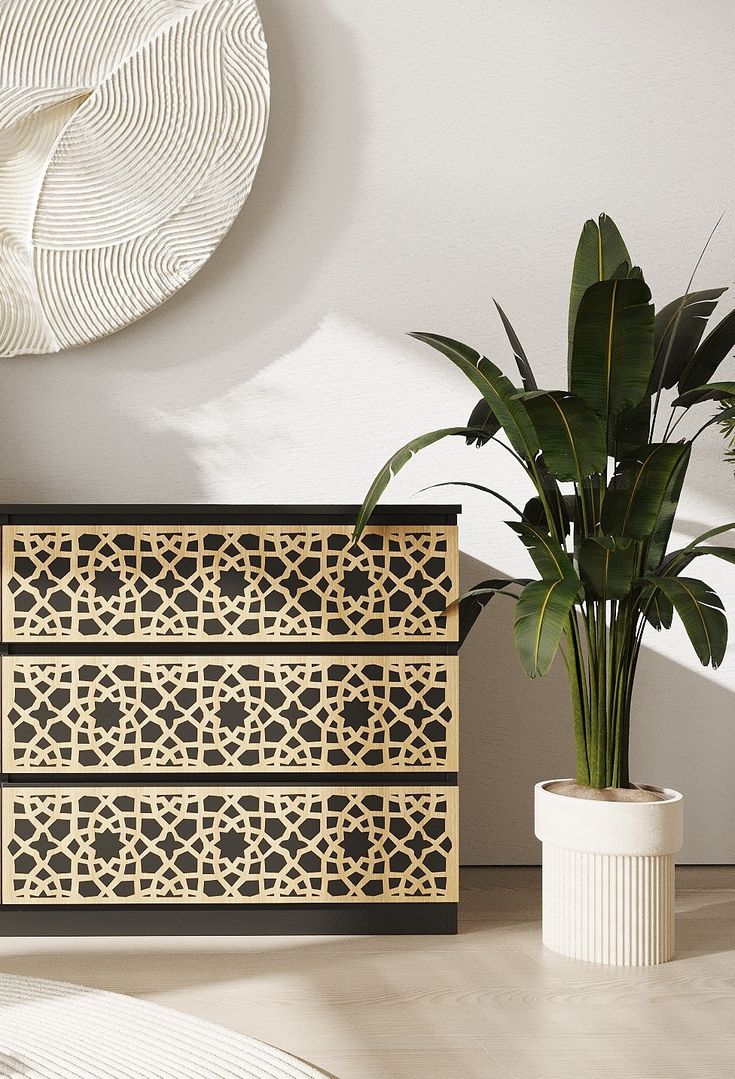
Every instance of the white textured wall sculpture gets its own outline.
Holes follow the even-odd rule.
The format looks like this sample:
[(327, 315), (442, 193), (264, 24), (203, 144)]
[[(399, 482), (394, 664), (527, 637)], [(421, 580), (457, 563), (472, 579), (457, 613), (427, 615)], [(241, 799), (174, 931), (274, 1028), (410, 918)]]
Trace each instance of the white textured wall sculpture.
[(254, 0), (2, 0), (0, 7), (0, 356), (54, 352), (106, 336), (150, 311), (183, 285), (203, 264), (232, 223), (250, 189), (264, 143), (268, 115), (269, 79), (262, 27)]

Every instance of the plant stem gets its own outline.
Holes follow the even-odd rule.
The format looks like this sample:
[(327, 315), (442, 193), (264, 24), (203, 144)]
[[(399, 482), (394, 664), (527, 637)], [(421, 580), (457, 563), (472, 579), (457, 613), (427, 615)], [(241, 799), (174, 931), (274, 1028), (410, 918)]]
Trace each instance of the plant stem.
[(588, 749), (588, 731), (585, 723), (587, 708), (585, 697), (583, 668), (578, 627), (574, 614), (567, 628), (566, 637), (569, 647), (565, 657), (572, 697), (576, 754), (576, 779), (582, 785), (589, 785), (591, 777)]

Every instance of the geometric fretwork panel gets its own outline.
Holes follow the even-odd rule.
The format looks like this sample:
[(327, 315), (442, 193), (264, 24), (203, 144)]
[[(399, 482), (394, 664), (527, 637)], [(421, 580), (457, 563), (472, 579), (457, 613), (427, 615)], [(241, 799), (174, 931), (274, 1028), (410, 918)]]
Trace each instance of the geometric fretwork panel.
[(23, 526), (3, 527), (3, 634), (6, 641), (225, 641), (374, 641), (457, 640), (457, 605), (444, 612), (457, 593), (456, 527), (450, 526), (369, 526), (356, 546), (351, 540), (351, 526)]
[(128, 787), (86, 788), (6, 787), (3, 791), (3, 902), (31, 904), (169, 902), (196, 903), (457, 901), (456, 791), (452, 789), (397, 787), (335, 788), (331, 787), (227, 788), (194, 787), (188, 789)]
[(2, 661), (3, 707), (3, 771), (115, 772), (228, 771), (307, 769), (323, 771), (457, 770), (457, 682), (455, 657), (104, 657), (4, 657)]

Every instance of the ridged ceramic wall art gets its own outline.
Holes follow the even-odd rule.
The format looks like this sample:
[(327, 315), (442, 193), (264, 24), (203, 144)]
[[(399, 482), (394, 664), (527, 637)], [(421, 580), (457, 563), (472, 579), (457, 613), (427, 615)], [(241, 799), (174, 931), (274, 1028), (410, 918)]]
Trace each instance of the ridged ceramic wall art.
[(269, 77), (262, 26), (254, 0), (4, 0), (0, 8), (0, 355), (51, 353), (106, 336), (155, 309), (196, 273), (232, 224), (250, 190), (264, 143), (269, 107)]

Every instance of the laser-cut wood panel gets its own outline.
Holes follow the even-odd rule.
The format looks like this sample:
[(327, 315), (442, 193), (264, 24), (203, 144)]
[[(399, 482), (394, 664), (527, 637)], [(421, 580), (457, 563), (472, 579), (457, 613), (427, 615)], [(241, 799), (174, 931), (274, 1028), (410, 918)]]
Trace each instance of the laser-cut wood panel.
[(429, 787), (192, 787), (97, 787), (5, 787), (2, 792), (2, 901), (7, 904), (133, 903), (138, 902), (257, 903), (434, 901), (453, 902), (457, 899), (457, 826), (456, 789)]
[(169, 642), (173, 640), (303, 642), (457, 640), (457, 606), (443, 613), (457, 593), (458, 563), (456, 526), (371, 526), (355, 547), (349, 526), (19, 526), (3, 527), (3, 639), (9, 642), (92, 642), (100, 641)]
[(295, 768), (324, 771), (457, 770), (457, 657), (104, 657), (2, 657), (2, 759), (4, 772), (241, 771)]

